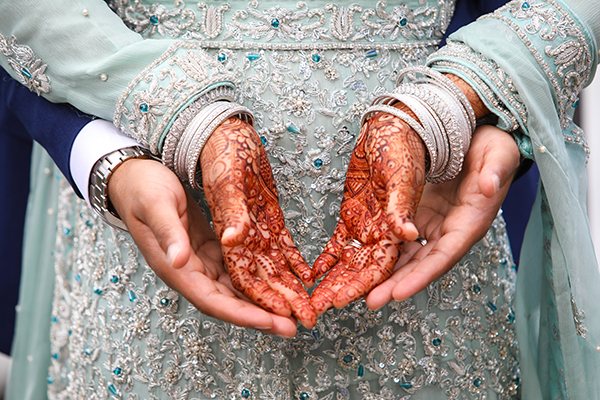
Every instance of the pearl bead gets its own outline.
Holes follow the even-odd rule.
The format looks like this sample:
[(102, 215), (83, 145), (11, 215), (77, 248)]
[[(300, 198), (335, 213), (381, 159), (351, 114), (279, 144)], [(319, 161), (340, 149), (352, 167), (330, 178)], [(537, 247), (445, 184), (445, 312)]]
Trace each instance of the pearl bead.
[(82, 12), (83, 16), (86, 16), (86, 18), (89, 14), (89, 10), (85, 9), (83, 9)]

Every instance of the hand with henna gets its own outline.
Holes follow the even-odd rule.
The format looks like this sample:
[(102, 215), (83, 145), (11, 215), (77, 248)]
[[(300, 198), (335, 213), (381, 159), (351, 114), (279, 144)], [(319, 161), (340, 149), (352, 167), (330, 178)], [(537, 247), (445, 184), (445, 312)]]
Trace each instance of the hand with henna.
[[(412, 242), (420, 235), (413, 219), (422, 194), (425, 181), (425, 147), (421, 139), (412, 128), (399, 118), (390, 114), (377, 113), (364, 124), (349, 163), (339, 221), (335, 228), (333, 236), (313, 266), (316, 279), (330, 272), (312, 293), (311, 304), (319, 315), (333, 306), (340, 308), (364, 296), (391, 276), (405, 242)], [(458, 77), (448, 75), (465, 94), (471, 103), (478, 119), (489, 112), (472, 88)], [(410, 114), (410, 110), (400, 103), (395, 106)], [(358, 242), (358, 246), (351, 245)]]
[(393, 299), (402, 300), (422, 290), (452, 268), (471, 248), (475, 243), (483, 238), (494, 220), (507, 193), (519, 163), (520, 155), (516, 144), (511, 135), (495, 127), (483, 126), (476, 130), (461, 173), (454, 180), (438, 185), (426, 185), (415, 216), (415, 223), (422, 235), (427, 238), (428, 244), (424, 247), (417, 243), (407, 243), (396, 266), (394, 274), (387, 280), (371, 291), (367, 297), (367, 306), (373, 309), (377, 309)]
[(252, 127), (238, 118), (233, 117), (223, 122), (211, 136), (200, 155), (204, 190), (212, 215), (214, 229), (220, 241), (223, 257), (234, 287), (266, 310), (285, 317), (293, 315), (307, 328), (315, 327), (317, 316), (310, 304), (310, 297), (302, 285), (312, 286), (315, 280), (312, 271), (295, 246), (289, 232), (285, 227), (283, 214), (278, 201), (278, 196), (269, 161), (260, 140)]
[(293, 319), (268, 312), (251, 302), (233, 287), (222, 258), (220, 246), (213, 231), (197, 203), (185, 189), (175, 174), (159, 162), (142, 159), (132, 159), (125, 162), (114, 171), (108, 183), (111, 202), (127, 226), (132, 237), (151, 268), (167, 285), (178, 292), (204, 314), (238, 326), (251, 328), (282, 336), (291, 337), (295, 335), (297, 322)]
[(378, 113), (369, 119), (363, 126), (349, 163), (339, 221), (332, 237), (313, 267), (317, 279), (329, 271), (326, 278), (320, 283), (312, 294), (311, 304), (319, 315), (333, 306), (339, 308), (368, 294), (370, 290), (388, 278), (392, 273), (404, 242), (416, 240), (418, 233), (412, 219), (421, 196), (425, 179), (425, 148), (421, 140), (413, 130), (399, 118), (390, 114)]

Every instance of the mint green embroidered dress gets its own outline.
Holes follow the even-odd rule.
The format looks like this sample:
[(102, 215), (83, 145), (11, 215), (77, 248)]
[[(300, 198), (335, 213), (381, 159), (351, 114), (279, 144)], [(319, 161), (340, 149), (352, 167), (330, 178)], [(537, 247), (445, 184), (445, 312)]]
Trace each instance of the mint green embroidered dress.
[[(453, 72), (474, 84), (506, 129), (521, 127), (524, 133), (517, 138), (524, 155), (535, 158), (541, 168), (543, 189), (532, 219), (520, 273), (516, 308), (513, 304), (515, 275), (502, 218), (498, 218), (488, 233), (454, 269), (414, 297), (372, 312), (361, 302), (324, 314), (313, 331), (302, 330), (291, 340), (233, 327), (202, 315), (155, 276), (128, 236), (103, 225), (57, 174), (47, 157), (38, 148), (28, 217), (26, 255), (9, 399), (114, 399), (374, 399), (513, 398), (521, 391), (525, 399), (598, 398), (599, 328), (589, 300), (600, 284), (585, 218), (584, 148), (582, 138), (570, 123), (571, 107), (595, 68), (599, 5), (569, 0), (581, 21), (562, 2), (514, 1), (501, 12), (457, 33), (453, 44), (428, 60), (435, 67)], [(116, 14), (99, 1), (26, 1), (0, 4), (0, 64), (26, 85), (54, 101), (69, 101), (84, 111), (113, 120), (125, 132), (161, 155), (167, 137), (186, 123), (184, 110), (201, 94), (220, 85), (236, 86), (238, 101), (254, 111), (257, 131), (270, 157), (288, 227), (307, 262), (312, 263), (330, 236), (340, 207), (345, 170), (359, 127), (360, 116), (374, 96), (395, 86), (395, 71), (409, 63), (423, 64), (435, 49), (453, 12), (454, 2), (416, 0), (399, 3), (354, 3), (249, 1), (185, 3), (181, 1), (154, 3), (118, 1), (111, 4)], [(518, 363), (517, 336), (521, 355)]]

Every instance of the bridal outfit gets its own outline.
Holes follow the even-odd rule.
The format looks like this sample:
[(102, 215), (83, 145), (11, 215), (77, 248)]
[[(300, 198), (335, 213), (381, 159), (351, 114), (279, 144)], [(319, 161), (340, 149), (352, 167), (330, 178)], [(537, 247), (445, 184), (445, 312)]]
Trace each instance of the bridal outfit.
[(486, 234), (453, 269), (412, 298), (370, 311), (362, 301), (324, 313), (313, 330), (300, 329), (294, 339), (284, 339), (227, 324), (203, 315), (155, 276), (128, 235), (103, 223), (79, 197), (40, 148), (34, 149), (20, 300), (8, 399), (300, 399), (497, 399), (598, 398), (600, 394), (600, 321), (595, 315), (595, 294), (600, 283), (586, 216), (584, 170), (589, 151), (582, 133), (571, 121), (580, 91), (593, 78), (598, 57), (596, 41), (600, 34), (600, 5), (581, 0), (516, 0), (453, 34), (447, 46), (437, 49), (454, 11), (454, 1), (415, 0), (402, 2), (336, 3), (321, 1), (209, 1), (200, 3), (127, 1), (30, 1), (0, 4), (0, 65), (29, 89), (55, 102), (68, 102), (87, 113), (107, 119), (165, 161), (200, 103), (212, 93), (222, 93), (252, 110), (256, 130), (271, 161), (286, 224), (306, 261), (311, 265), (327, 242), (338, 218), (346, 169), (364, 112), (376, 96), (394, 88), (398, 69), (418, 63), (459, 76), (474, 88), (497, 119), (497, 126), (513, 134), (523, 157), (535, 160), (541, 173), (537, 197), (527, 231), (517, 277), (501, 214)]

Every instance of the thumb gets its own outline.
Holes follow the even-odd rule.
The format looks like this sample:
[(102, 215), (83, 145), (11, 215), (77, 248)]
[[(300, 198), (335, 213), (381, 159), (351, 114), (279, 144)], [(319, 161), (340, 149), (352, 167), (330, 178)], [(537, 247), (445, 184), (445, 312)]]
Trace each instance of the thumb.
[(222, 245), (229, 247), (235, 247), (243, 244), (248, 235), (250, 228), (250, 219), (247, 200), (244, 194), (239, 196), (230, 196), (226, 201), (217, 203), (218, 222), (215, 227), (216, 231), (220, 233), (220, 240)]
[(474, 135), (473, 140), (487, 140), (484, 151), (483, 158), (483, 163), (479, 178), (479, 187), (482, 194), (487, 197), (491, 198), (502, 189), (510, 185), (519, 163), (519, 150), (511, 136), (505, 132), (497, 128), (490, 126), (483, 126), (478, 129), (478, 133)]

